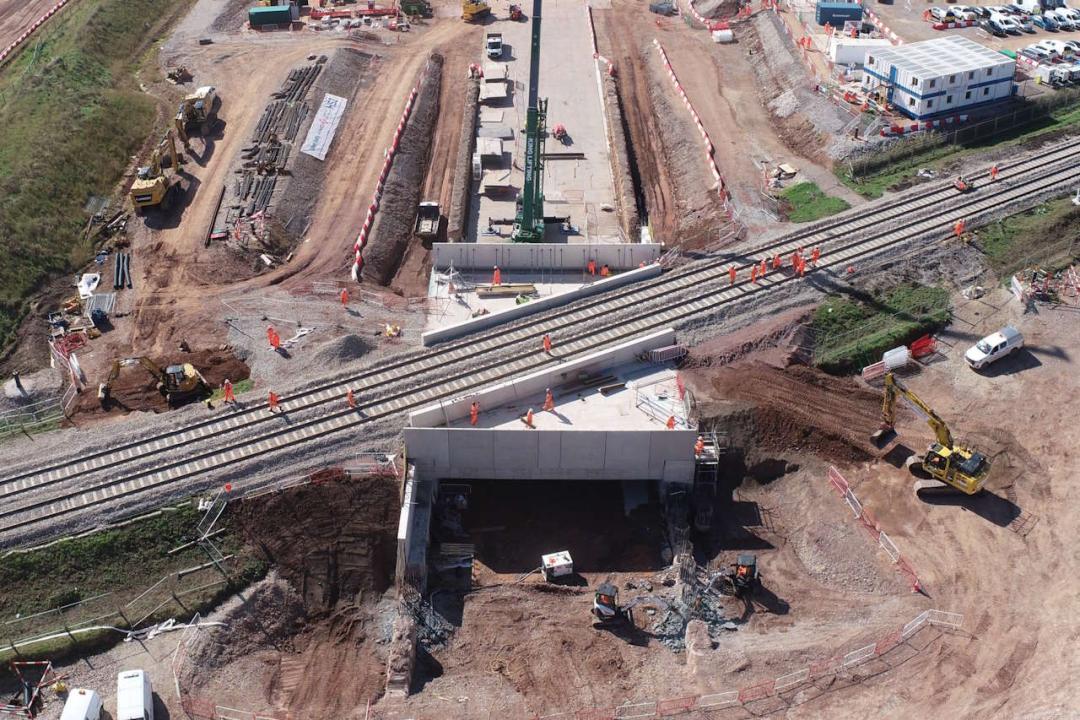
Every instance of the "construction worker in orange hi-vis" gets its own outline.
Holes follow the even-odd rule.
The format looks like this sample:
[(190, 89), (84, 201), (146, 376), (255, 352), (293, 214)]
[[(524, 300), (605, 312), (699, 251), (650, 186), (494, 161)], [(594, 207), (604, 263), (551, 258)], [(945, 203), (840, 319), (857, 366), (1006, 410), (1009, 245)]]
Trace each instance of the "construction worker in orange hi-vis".
[(669, 416), (668, 421), (667, 419), (666, 425), (667, 429), (672, 430), (674, 429), (676, 424), (676, 420), (674, 416)]
[(990, 173), (991, 181), (996, 181), (999, 173), (999, 169), (995, 163), (990, 169)]
[(760, 263), (758, 273), (759, 277), (764, 278), (767, 272), (767, 264), (765, 259), (763, 258)]
[(280, 348), (280, 336), (272, 326), (268, 326), (267, 331), (267, 335), (268, 341), (271, 347), (276, 350)]
[(804, 276), (806, 268), (806, 260), (800, 258), (797, 270), (800, 277)]
[(750, 277), (751, 282), (756, 284), (757, 280), (757, 264), (751, 266)]
[(772, 260), (772, 266), (774, 270), (780, 269), (782, 265), (782, 261), (781, 257), (779, 253), (775, 253)]
[(268, 401), (269, 411), (272, 412), (278, 411), (280, 408), (280, 399), (278, 395), (272, 391), (269, 391), (269, 396)]
[(601, 277), (607, 277), (611, 275), (611, 272), (608, 265), (604, 264), (601, 268), (600, 273)]
[(596, 275), (596, 262), (594, 259), (590, 259), (587, 264), (587, 271), (589, 275)]
[(493, 272), (492, 283), (493, 286), (497, 286), (501, 285), (501, 272), (498, 266), (494, 266)]
[(797, 269), (798, 264), (801, 258), (801, 256), (798, 250), (797, 250), (792, 253), (791, 262), (793, 269)]
[(550, 354), (552, 350), (552, 343), (551, 338), (549, 334), (545, 334), (543, 337), (543, 348), (545, 353)]
[(700, 457), (704, 450), (705, 445), (703, 437), (699, 435), (696, 440), (694, 448), (695, 456)]
[(730, 284), (732, 287), (735, 283), (737, 274), (737, 268), (733, 265), (729, 267), (729, 272)]
[(233, 389), (233, 385), (227, 377), (222, 384), (223, 393), (224, 397), (223, 402), (228, 403), (234, 403), (236, 402)]
[(816, 246), (812, 249), (811, 259), (811, 263), (815, 268), (820, 257), (820, 248)]
[(545, 393), (545, 398), (543, 406), (543, 410), (550, 412), (554, 411), (555, 406), (552, 391), (548, 388)]
[(477, 425), (480, 407), (478, 402), (472, 402), (470, 409), (470, 423), (473, 427)]
[(347, 289), (343, 288), (340, 294), (340, 299), (343, 307), (347, 307), (349, 296)]
[(959, 238), (964, 232), (965, 227), (965, 223), (963, 219), (958, 219), (954, 225), (954, 235)]
[(523, 422), (530, 428), (535, 428), (534, 423), (534, 413), (532, 409), (533, 408), (529, 408), (526, 414), (523, 418)]
[(349, 407), (355, 410), (356, 406), (356, 402), (354, 392), (350, 387), (346, 393), (346, 399)]

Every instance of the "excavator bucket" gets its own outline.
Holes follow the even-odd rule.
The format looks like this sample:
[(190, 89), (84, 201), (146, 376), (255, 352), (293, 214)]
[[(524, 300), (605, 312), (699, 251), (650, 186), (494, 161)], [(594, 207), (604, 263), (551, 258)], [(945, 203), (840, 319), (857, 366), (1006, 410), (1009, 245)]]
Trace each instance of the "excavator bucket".
[(880, 449), (885, 447), (897, 437), (897, 433), (894, 428), (888, 427), (883, 427), (871, 434), (870, 439), (873, 444)]

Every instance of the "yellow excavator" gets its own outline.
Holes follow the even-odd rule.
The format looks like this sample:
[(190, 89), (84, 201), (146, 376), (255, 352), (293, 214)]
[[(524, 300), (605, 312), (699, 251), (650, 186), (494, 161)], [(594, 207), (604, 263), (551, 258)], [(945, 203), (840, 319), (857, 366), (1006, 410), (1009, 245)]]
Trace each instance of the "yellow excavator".
[(936, 494), (941, 491), (951, 492), (957, 490), (967, 495), (975, 495), (981, 491), (990, 470), (990, 462), (986, 456), (968, 447), (956, 443), (946, 423), (922, 400), (890, 372), (885, 375), (884, 396), (882, 410), (882, 426), (870, 438), (879, 447), (885, 447), (895, 436), (895, 409), (897, 398), (901, 397), (920, 415), (926, 420), (935, 433), (936, 442), (930, 444), (922, 459), (914, 458), (909, 464), (931, 476), (932, 480), (916, 481), (915, 490), (918, 495)]
[[(170, 129), (164, 136), (151, 155), (149, 165), (138, 168), (136, 179), (131, 186), (130, 195), (136, 213), (142, 213), (146, 208), (159, 207), (163, 210), (169, 210), (174, 190), (179, 184), (178, 172), (179, 160), (173, 133)], [(162, 154), (167, 150), (171, 163), (172, 173), (167, 176), (162, 168)]]
[(462, 0), (462, 20), (469, 22), (477, 22), (491, 14), (491, 9), (489, 5), (482, 0)]
[(174, 121), (177, 135), (186, 147), (189, 140), (189, 130), (193, 128), (197, 129), (200, 135), (205, 134), (210, 126), (215, 110), (215, 102), (218, 96), (215, 86), (203, 86), (186, 96), (180, 104)]
[(209, 385), (199, 371), (189, 363), (170, 365), (163, 370), (155, 363), (147, 357), (136, 357), (113, 361), (110, 371), (104, 382), (99, 384), (98, 393), (99, 402), (106, 409), (109, 403), (112, 384), (118, 377), (122, 367), (139, 363), (157, 382), (157, 390), (165, 396), (170, 406), (176, 406), (209, 392)]

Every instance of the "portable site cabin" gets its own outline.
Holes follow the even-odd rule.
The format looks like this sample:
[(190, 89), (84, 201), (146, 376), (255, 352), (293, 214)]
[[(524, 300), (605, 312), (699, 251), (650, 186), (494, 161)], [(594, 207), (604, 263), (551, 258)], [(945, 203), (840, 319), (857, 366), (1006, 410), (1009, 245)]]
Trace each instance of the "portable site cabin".
[(1014, 93), (1015, 60), (962, 36), (951, 36), (942, 38), (874, 50), (867, 54), (861, 86), (868, 93), (877, 92), (898, 111), (911, 118), (918, 120), (959, 113), (1007, 98)]
[(151, 683), (148, 674), (142, 670), (130, 670), (119, 672), (117, 682), (117, 712), (114, 720), (154, 720), (154, 710)]

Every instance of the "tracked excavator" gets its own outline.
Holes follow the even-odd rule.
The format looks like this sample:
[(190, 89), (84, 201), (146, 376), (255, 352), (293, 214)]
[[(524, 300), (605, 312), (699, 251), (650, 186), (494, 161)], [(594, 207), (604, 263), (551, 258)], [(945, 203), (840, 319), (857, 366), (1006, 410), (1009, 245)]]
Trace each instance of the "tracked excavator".
[(930, 444), (925, 454), (920, 458), (913, 456), (909, 463), (912, 468), (926, 473), (933, 479), (916, 481), (914, 488), (918, 496), (925, 497), (940, 494), (952, 494), (958, 491), (967, 495), (974, 495), (981, 492), (990, 470), (990, 460), (983, 454), (956, 442), (945, 422), (921, 399), (904, 385), (890, 372), (885, 375), (885, 382), (881, 427), (870, 438), (879, 448), (885, 446), (895, 438), (895, 408), (897, 399), (902, 398), (921, 416), (926, 420), (935, 433), (936, 442)]
[(103, 407), (107, 407), (110, 401), (112, 384), (116, 381), (123, 366), (139, 364), (157, 381), (157, 390), (165, 397), (170, 406), (176, 406), (207, 393), (210, 387), (199, 371), (189, 363), (170, 365), (163, 370), (149, 358), (143, 357), (114, 360), (108, 375), (98, 388), (98, 398)]
[(461, 6), (462, 10), (462, 19), (466, 22), (473, 23), (478, 22), (487, 17), (491, 14), (491, 9), (489, 5), (482, 0), (462, 0)]
[[(152, 153), (148, 165), (138, 168), (136, 177), (131, 186), (130, 195), (136, 213), (142, 214), (147, 208), (157, 207), (167, 211), (171, 205), (172, 198), (179, 183), (178, 171), (179, 159), (173, 134), (170, 129), (164, 136)], [(166, 175), (162, 165), (163, 153), (167, 151), (173, 173)]]

